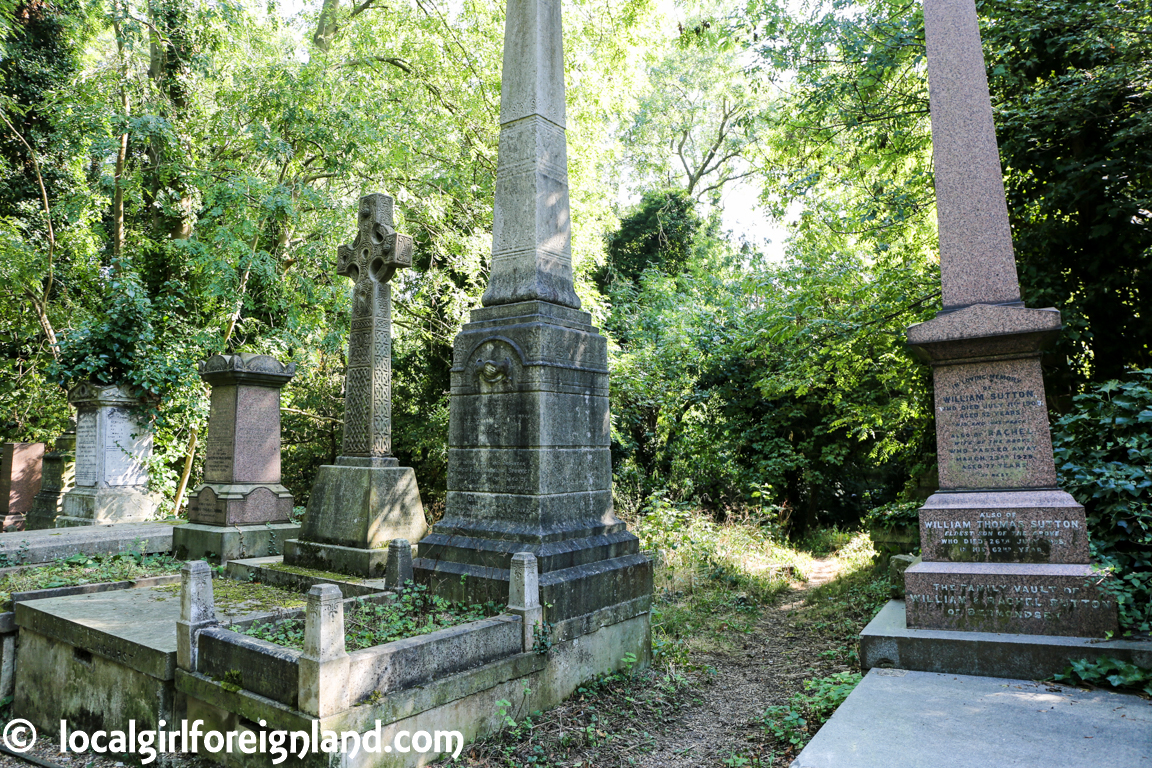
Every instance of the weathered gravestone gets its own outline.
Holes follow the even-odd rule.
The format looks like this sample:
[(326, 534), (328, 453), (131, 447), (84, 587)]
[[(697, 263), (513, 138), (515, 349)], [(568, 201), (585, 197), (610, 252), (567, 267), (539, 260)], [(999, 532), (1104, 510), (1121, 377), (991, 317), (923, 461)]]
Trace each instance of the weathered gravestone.
[(63, 513), (56, 520), (56, 527), (145, 521), (154, 517), (160, 498), (147, 490), (148, 477), (146, 463), (152, 452), (153, 436), (143, 411), (144, 402), (126, 387), (83, 382), (74, 387), (68, 394), (69, 402), (77, 409), (75, 487), (65, 494)]
[(420, 544), (415, 569), (417, 580), (433, 584), (439, 592), (471, 600), (502, 600), (507, 593), (513, 554), (530, 551), (537, 557), (541, 597), (550, 623), (618, 605), (623, 619), (628, 605), (645, 606), (651, 592), (651, 562), (638, 552), (638, 540), (613, 513), (606, 342), (582, 310), (573, 286), (566, 156), (564, 70), (559, 0), (510, 0), (507, 7), (501, 95), (501, 123), (495, 195), (491, 277), (481, 303), (455, 340), (451, 385), (448, 484), (445, 516)]
[(411, 266), (413, 240), (393, 229), (393, 198), (382, 194), (370, 194), (361, 198), (358, 215), (358, 231), (352, 246), (339, 246), (337, 272), (353, 279), (353, 305), (347, 357), (343, 446), (336, 464), (321, 466), (310, 496), (299, 539), (287, 541), (284, 562), (293, 565), (376, 578), (384, 575), (388, 543), (394, 539), (418, 540), (427, 529), (414, 470), (400, 467), (391, 450), (391, 279), (397, 269)]
[(173, 544), (181, 560), (209, 556), (221, 562), (246, 557), (259, 557), (280, 554), (286, 540), (295, 536), (300, 527), (290, 522), (293, 500), (290, 492), (281, 483), (280, 389), (294, 376), (295, 364), (286, 365), (265, 354), (215, 355), (199, 365), (199, 376), (212, 387), (208, 431), (204, 451), (204, 483), (195, 489), (188, 502), (189, 523), (173, 530)]
[(1083, 507), (1057, 487), (1040, 359), (1042, 346), (1061, 330), (1058, 310), (1025, 308), (1021, 300), (974, 0), (924, 0), (944, 309), (934, 319), (908, 328), (908, 342), (933, 365), (940, 486), (919, 512), (923, 561), (905, 571), (907, 627), (1098, 638), (1118, 626), (1114, 600), (1098, 587), (1104, 578), (1088, 565), (1088, 535)]
[(23, 530), (26, 516), (31, 510), (34, 498), (39, 491), (41, 485), (42, 463), (45, 451), (45, 443), (4, 443), (0, 448), (0, 530), (7, 531)]
[(26, 530), (54, 528), (57, 517), (62, 513), (64, 496), (74, 486), (75, 474), (75, 460), (76, 428), (75, 421), (71, 421), (69, 427), (55, 442), (52, 450), (44, 455), (42, 466), (40, 491), (36, 495), (25, 521)]

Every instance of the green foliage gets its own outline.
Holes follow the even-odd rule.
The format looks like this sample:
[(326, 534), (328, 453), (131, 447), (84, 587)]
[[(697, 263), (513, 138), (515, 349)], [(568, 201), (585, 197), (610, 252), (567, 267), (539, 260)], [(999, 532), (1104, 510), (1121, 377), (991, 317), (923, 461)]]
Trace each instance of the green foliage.
[[(0, 577), (0, 610), (11, 610), (10, 595), (17, 592), (139, 579), (146, 577), (173, 574), (179, 571), (184, 563), (165, 554), (146, 555), (132, 550), (112, 555), (87, 555), (80, 553), (44, 566), (32, 566)], [(18, 561), (22, 558), (18, 551), (13, 558)]]
[[(419, 585), (409, 582), (398, 589), (393, 600), (377, 603), (360, 600), (345, 610), (345, 647), (349, 652), (384, 644), (396, 640), (420, 635), (481, 619), (499, 613), (499, 607), (492, 603), (481, 605), (463, 605), (429, 593), (426, 585)], [(244, 634), (302, 651), (304, 642), (304, 619), (287, 619), (275, 622), (255, 624), (244, 630)]]
[(696, 499), (718, 516), (756, 507), (795, 537), (818, 525), (854, 525), (868, 508), (888, 501), (934, 457), (927, 370), (911, 359), (902, 342), (904, 327), (927, 317), (921, 270), (885, 267), (848, 253), (771, 264), (751, 254), (728, 253), (723, 245), (706, 239), (698, 243), (691, 270), (674, 278), (648, 270), (637, 293), (613, 292), (613, 314), (605, 328), (622, 344), (613, 354), (612, 400), (614, 465), (622, 506), (635, 508), (650, 495), (662, 492), (674, 500)]
[(1119, 659), (1105, 657), (1095, 661), (1085, 659), (1075, 660), (1064, 671), (1053, 676), (1054, 680), (1065, 682), (1073, 685), (1086, 684), (1106, 686), (1114, 688), (1141, 691), (1148, 696), (1152, 696), (1152, 670), (1142, 668)]
[(984, 0), (978, 4), (1019, 270), (1024, 298), (1031, 306), (1060, 308), (1064, 328), (1049, 377), (1063, 409), (1069, 396), (1090, 382), (1123, 377), (1127, 368), (1152, 365), (1145, 339), (1152, 333), (1152, 92), (1152, 38), (1146, 33), (1152, 21), (1149, 3), (1114, 3), (1103, 0), (1052, 1)]
[(868, 512), (863, 519), (865, 526), (871, 528), (893, 528), (905, 526), (917, 526), (919, 522), (919, 509), (923, 505), (921, 501), (897, 501), (875, 507)]
[(861, 673), (841, 672), (830, 676), (804, 681), (805, 692), (794, 693), (787, 705), (776, 705), (768, 707), (760, 720), (763, 727), (781, 741), (792, 746), (798, 752), (813, 737), (820, 727), (845, 700), (862, 678)]
[(1127, 380), (1105, 382), (1074, 398), (1072, 410), (1053, 424), (1053, 449), (1062, 487), (1086, 507), (1093, 561), (1112, 569), (1116, 577), (1108, 587), (1117, 599), (1121, 627), (1128, 632), (1152, 632), (1152, 442), (1152, 369), (1134, 372)]
[(651, 268), (668, 275), (677, 275), (684, 269), (694, 250), (696, 236), (706, 224), (697, 213), (694, 202), (687, 192), (679, 189), (645, 192), (638, 205), (621, 219), (620, 228), (608, 236), (606, 244), (608, 279), (622, 279), (636, 285), (645, 270)]

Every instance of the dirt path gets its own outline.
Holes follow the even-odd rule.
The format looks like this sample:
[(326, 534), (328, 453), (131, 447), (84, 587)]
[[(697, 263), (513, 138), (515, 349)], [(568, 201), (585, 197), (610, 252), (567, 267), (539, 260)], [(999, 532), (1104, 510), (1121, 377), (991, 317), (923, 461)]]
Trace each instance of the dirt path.
[(784, 704), (805, 679), (848, 668), (818, 656), (827, 646), (804, 633), (795, 631), (794, 611), (802, 606), (806, 592), (834, 579), (838, 571), (837, 561), (830, 557), (817, 560), (809, 581), (784, 597), (778, 605), (767, 610), (742, 648), (728, 653), (702, 655), (698, 661), (716, 668), (712, 682), (695, 692), (698, 702), (687, 708), (681, 720), (657, 738), (657, 748), (637, 760), (638, 765), (653, 768), (682, 768), (725, 765), (726, 760), (748, 751), (751, 737), (757, 736), (748, 723), (771, 705)]

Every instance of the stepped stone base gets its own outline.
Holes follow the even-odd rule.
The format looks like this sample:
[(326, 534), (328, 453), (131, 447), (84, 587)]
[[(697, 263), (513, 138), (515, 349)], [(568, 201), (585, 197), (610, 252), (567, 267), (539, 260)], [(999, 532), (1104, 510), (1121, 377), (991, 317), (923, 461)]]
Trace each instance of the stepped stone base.
[(126, 486), (122, 487), (75, 487), (64, 496), (63, 513), (56, 518), (55, 527), (63, 527), (145, 522), (154, 519), (160, 501), (159, 494), (148, 493), (145, 486)]
[(291, 566), (350, 575), (367, 579), (379, 579), (385, 576), (388, 547), (367, 549), (293, 539), (285, 542), (284, 562)]
[(904, 601), (889, 601), (860, 634), (859, 656), (863, 669), (890, 668), (955, 674), (1042, 680), (1062, 671), (1075, 659), (1117, 658), (1145, 668), (1152, 668), (1152, 640), (1100, 640), (1096, 638), (1052, 636), (968, 631), (913, 629), (907, 626)]
[(904, 576), (909, 627), (920, 629), (936, 629), (1088, 637), (1101, 637), (1118, 630), (1117, 609), (1114, 599), (1098, 587), (1105, 576), (1088, 565), (1068, 564), (1002, 564), (923, 562), (907, 568)]
[(173, 527), (173, 548), (179, 560), (192, 560), (206, 558), (213, 562), (224, 563), (233, 560), (282, 554), (288, 540), (298, 536), (300, 525), (292, 523), (282, 523), (236, 526), (226, 526), (190, 523)]

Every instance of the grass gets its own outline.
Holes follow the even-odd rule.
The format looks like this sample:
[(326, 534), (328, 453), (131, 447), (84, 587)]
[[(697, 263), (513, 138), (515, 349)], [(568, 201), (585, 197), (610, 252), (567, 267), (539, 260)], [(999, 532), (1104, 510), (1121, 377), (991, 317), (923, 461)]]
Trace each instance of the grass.
[[(428, 593), (426, 585), (416, 585), (409, 582), (397, 592), (395, 600), (381, 603), (357, 602), (345, 610), (345, 649), (350, 652), (432, 632), (485, 618), (499, 612), (503, 607), (491, 603), (484, 605), (462, 605)], [(255, 624), (243, 631), (245, 634), (296, 650), (304, 650), (304, 619), (285, 619), (279, 621)]]
[(731, 646), (739, 637), (752, 632), (764, 607), (773, 604), (797, 579), (805, 580), (814, 560), (810, 555), (779, 542), (759, 526), (749, 523), (720, 524), (683, 508), (657, 503), (642, 520), (629, 523), (644, 548), (655, 552), (653, 620), (653, 646), (657, 661), (664, 660), (682, 666), (690, 666), (692, 655)]
[(26, 568), (0, 577), (0, 610), (12, 610), (11, 597), (12, 593), (81, 585), (132, 580), (148, 577), (178, 573), (184, 563), (167, 555), (143, 555), (134, 551), (110, 555), (92, 555), (78, 554), (47, 565)]

